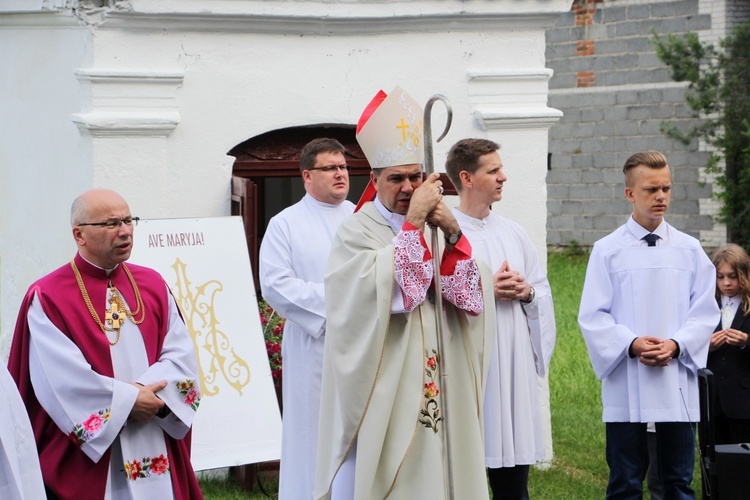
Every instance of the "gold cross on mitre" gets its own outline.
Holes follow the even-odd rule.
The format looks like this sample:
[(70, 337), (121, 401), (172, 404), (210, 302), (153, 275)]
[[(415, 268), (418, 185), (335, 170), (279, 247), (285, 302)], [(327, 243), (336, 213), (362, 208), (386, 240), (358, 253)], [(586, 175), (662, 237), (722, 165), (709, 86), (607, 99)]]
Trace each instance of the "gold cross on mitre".
[(110, 304), (110, 310), (106, 311), (105, 318), (106, 321), (110, 322), (111, 326), (114, 330), (119, 330), (123, 322), (125, 321), (126, 315), (124, 312), (120, 312), (118, 303), (114, 297), (112, 297), (109, 302)]
[(397, 129), (401, 129), (402, 136), (402, 140), (405, 141), (407, 138), (407, 129), (410, 127), (409, 124), (405, 123), (405, 121), (403, 117), (401, 117), (400, 120), (400, 124), (395, 126)]

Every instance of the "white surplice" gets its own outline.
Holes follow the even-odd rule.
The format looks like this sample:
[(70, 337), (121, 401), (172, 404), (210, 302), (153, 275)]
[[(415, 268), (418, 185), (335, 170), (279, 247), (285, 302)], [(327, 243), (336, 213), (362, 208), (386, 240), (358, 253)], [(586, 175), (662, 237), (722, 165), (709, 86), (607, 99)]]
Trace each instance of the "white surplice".
[(26, 410), (15, 383), (7, 369), (3, 364), (0, 368), (0, 498), (7, 500), (41, 499), (45, 498), (45, 493), (37, 450), (33, 433)]
[[(97, 463), (108, 449), (112, 448), (105, 499), (134, 499), (173, 498), (172, 484), (169, 471), (162, 470), (167, 454), (164, 432), (177, 439), (183, 438), (190, 428), (195, 411), (186, 402), (177, 385), (180, 381), (193, 380), (197, 385), (198, 369), (191, 338), (180, 316), (174, 299), (169, 295), (168, 331), (158, 362), (149, 366), (142, 336), (137, 326), (128, 320), (122, 324), (119, 341), (110, 347), (115, 378), (110, 378), (94, 372), (76, 345), (51, 322), (35, 297), (29, 310), (30, 344), (29, 364), (32, 383), (39, 402), (57, 425), (66, 433), (75, 428), (81, 428), (84, 435), (80, 449), (93, 461)], [(172, 411), (164, 418), (154, 417), (146, 423), (128, 423), (127, 419), (139, 392), (132, 382), (148, 385), (164, 379), (169, 382), (166, 388), (156, 394)], [(108, 336), (113, 343), (117, 337), (115, 332), (108, 332)], [(132, 477), (128, 478), (126, 470), (132, 471)]]
[(286, 320), (282, 344), (283, 376), (282, 383), (283, 407), (282, 446), (279, 494), (280, 499), (302, 500), (313, 499), (323, 357), (326, 321), (325, 316), (324, 273), (333, 238), (340, 223), (353, 213), (354, 205), (348, 201), (335, 205), (323, 203), (306, 194), (301, 201), (284, 210), (270, 220), (260, 248), (259, 276), (263, 298)]
[(495, 300), (496, 324), (495, 344), (492, 351), (484, 403), (485, 459), (487, 467), (494, 468), (533, 464), (545, 457), (545, 414), (541, 412), (538, 376), (543, 377), (547, 371), (556, 340), (556, 331), (553, 302), (545, 270), (541, 267), (537, 251), (525, 230), (518, 224), (492, 212), (485, 219), (479, 220), (452, 209), (464, 235), (469, 239), (476, 258), (484, 260), (495, 274), (506, 260), (511, 269), (520, 273), (535, 290), (535, 299), (527, 304)]
[[(721, 316), (715, 297), (716, 271), (697, 239), (675, 229), (664, 221), (653, 232), (661, 237), (655, 247), (648, 247), (642, 239), (648, 232), (631, 218), (625, 224), (594, 244), (589, 260), (578, 318), (596, 376), (602, 381), (603, 422), (675, 422), (698, 421), (700, 417), (697, 371), (706, 365), (710, 338)], [(663, 339), (673, 339), (680, 347), (680, 356), (664, 367), (650, 367), (629, 356), (629, 347), (635, 338), (648, 335)]]

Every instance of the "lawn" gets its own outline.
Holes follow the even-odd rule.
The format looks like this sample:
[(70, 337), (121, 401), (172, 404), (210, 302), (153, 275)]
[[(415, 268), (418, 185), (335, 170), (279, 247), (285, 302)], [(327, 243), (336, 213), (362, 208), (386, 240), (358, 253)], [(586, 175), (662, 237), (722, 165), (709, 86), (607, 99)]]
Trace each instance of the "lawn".
[[(548, 270), (555, 304), (557, 328), (557, 343), (550, 370), (550, 388), (554, 458), (551, 467), (545, 470), (532, 469), (529, 486), (530, 497), (535, 500), (602, 499), (605, 495), (608, 473), (604, 455), (604, 425), (601, 421), (600, 385), (591, 368), (585, 346), (577, 324), (577, 316), (587, 260), (587, 255), (555, 254), (549, 256)], [(229, 481), (211, 480), (201, 482), (206, 498), (219, 500), (264, 499), (268, 497), (257, 488), (251, 492), (242, 491)], [(696, 466), (694, 489), (700, 493), (699, 473)], [(276, 491), (274, 482), (266, 490), (272, 495)]]

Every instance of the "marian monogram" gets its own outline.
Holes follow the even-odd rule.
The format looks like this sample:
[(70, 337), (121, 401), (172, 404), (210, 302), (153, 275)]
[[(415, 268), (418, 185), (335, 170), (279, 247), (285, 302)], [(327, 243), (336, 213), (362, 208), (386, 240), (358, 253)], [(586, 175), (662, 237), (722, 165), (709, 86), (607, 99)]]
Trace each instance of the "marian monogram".
[[(245, 387), (249, 384), (251, 373), (248, 363), (237, 355), (227, 335), (219, 327), (220, 322), (215, 313), (215, 303), (217, 295), (224, 289), (220, 281), (211, 280), (199, 285), (194, 285), (188, 277), (187, 265), (178, 258), (172, 266), (177, 276), (177, 281), (173, 290), (187, 327), (192, 337), (199, 360), (200, 380), (200, 395), (205, 396), (213, 396), (220, 392), (219, 379), (222, 378), (241, 395)], [(201, 357), (210, 356), (209, 363), (201, 363)], [(207, 373), (203, 368), (206, 364), (210, 367)]]

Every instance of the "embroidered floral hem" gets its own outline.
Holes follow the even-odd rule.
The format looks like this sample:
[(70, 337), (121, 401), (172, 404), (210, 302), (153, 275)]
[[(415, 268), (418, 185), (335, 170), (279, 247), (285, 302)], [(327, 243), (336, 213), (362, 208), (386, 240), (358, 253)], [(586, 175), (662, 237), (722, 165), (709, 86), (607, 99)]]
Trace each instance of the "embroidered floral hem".
[(436, 382), (439, 369), (439, 357), (436, 350), (432, 348), (432, 357), (425, 350), (425, 356), (426, 360), (425, 367), (425, 380), (423, 392), (424, 401), (420, 414), (419, 422), (426, 427), (433, 430), (434, 434), (439, 432), (438, 424), (444, 419), (441, 415), (437, 397), (441, 393)]
[(200, 396), (198, 390), (195, 386), (195, 381), (191, 379), (187, 379), (183, 382), (177, 382), (176, 385), (180, 394), (184, 399), (185, 404), (191, 407), (194, 411), (197, 410), (200, 404)]
[(160, 476), (166, 474), (170, 474), (170, 467), (168, 457), (161, 453), (158, 457), (144, 457), (141, 461), (135, 460), (129, 462), (125, 462), (123, 470), (127, 479), (134, 481), (155, 476)]
[(110, 417), (110, 408), (108, 407), (90, 415), (88, 418), (81, 423), (74, 426), (68, 437), (79, 447), (86, 442), (93, 438), (102, 428), (108, 421)]

